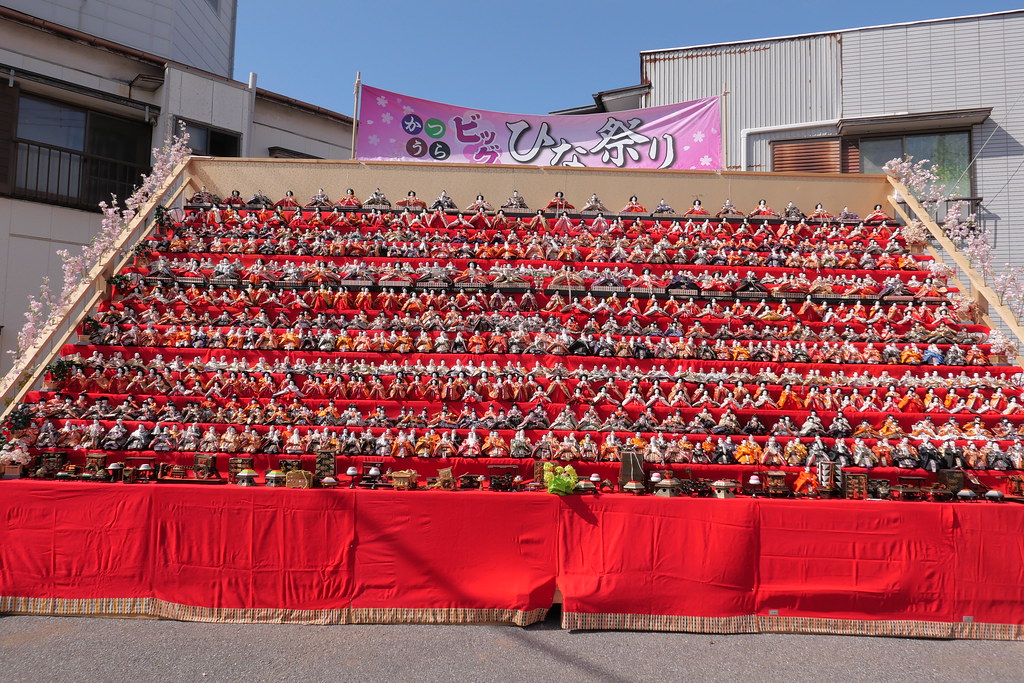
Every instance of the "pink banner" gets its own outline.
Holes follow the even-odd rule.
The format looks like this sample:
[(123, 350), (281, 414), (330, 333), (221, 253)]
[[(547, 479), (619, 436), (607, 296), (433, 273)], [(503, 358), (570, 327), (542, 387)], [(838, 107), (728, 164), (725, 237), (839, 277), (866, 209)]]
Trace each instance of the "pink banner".
[(529, 116), (464, 108), (406, 96), (363, 85), (357, 144), (359, 160), (419, 161), (611, 168), (687, 169), (716, 170), (721, 168), (721, 140), (719, 102), (717, 97), (652, 108), (578, 116)]

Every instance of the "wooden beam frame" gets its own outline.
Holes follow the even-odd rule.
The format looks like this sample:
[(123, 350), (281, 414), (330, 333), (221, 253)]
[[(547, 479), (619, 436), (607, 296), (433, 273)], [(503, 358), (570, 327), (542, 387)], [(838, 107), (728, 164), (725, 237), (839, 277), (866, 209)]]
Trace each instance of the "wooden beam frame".
[[(986, 284), (984, 277), (976, 270), (948, 237), (904, 184), (890, 176), (886, 176), (896, 193), (888, 198), (890, 204), (907, 225), (914, 220), (904, 209), (896, 195), (910, 208), (911, 212), (927, 229), (942, 251), (929, 247), (933, 255), (939, 260), (944, 262), (943, 253), (949, 257), (966, 275), (971, 286), (971, 293), (975, 299), (982, 316), (982, 322), (994, 330), (996, 326), (988, 313), (993, 310), (1016, 338), (1019, 352), (1024, 350), (1024, 330), (1018, 322), (1015, 315), (1007, 308), (993, 288)], [(1018, 355), (1014, 358), (1019, 365), (1024, 365), (1024, 357)], [(962, 284), (958, 282), (958, 286), (963, 289)]]

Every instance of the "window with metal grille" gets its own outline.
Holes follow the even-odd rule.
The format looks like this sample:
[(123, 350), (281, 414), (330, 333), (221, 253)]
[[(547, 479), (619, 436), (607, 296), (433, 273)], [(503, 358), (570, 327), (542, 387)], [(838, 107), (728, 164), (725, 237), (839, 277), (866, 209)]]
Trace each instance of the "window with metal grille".
[(121, 118), (33, 95), (18, 94), (16, 88), (0, 94), (0, 192), (16, 197), (77, 208), (96, 209), (99, 201), (110, 201), (112, 193), (123, 199), (131, 194), (148, 168), (152, 128), (144, 122)]

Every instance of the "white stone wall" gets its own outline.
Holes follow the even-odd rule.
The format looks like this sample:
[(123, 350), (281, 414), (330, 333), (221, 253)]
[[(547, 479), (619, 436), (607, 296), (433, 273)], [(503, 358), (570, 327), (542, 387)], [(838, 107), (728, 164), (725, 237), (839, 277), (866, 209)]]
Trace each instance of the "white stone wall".
[(8, 0), (3, 4), (23, 13), (165, 58), (227, 77), (232, 77), (234, 62), (235, 17), (238, 0), (219, 0), (217, 9), (207, 0)]
[(163, 112), (164, 116), (176, 116), (230, 131), (244, 134), (250, 115), (250, 93), (246, 85), (236, 82), (210, 78), (202, 74), (169, 66), (165, 72)]

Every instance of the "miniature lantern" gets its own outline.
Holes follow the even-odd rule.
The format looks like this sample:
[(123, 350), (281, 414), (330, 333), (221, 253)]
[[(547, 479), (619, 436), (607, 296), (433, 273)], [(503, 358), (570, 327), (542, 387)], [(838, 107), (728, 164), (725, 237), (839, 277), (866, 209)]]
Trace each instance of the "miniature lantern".
[(349, 466), (346, 471), (346, 475), (349, 479), (349, 488), (354, 489), (358, 483), (359, 472), (357, 468), (353, 466)]

